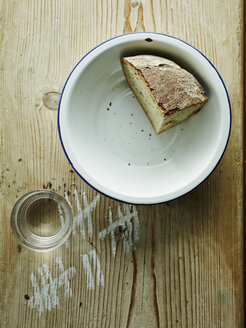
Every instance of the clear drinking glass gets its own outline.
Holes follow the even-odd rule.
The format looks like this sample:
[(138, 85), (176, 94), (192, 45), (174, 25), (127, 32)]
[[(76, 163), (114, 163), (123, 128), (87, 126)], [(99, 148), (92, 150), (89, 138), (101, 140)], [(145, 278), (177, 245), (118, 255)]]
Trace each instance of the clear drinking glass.
[(20, 244), (32, 250), (39, 251), (46, 251), (54, 249), (63, 244), (67, 239), (71, 233), (72, 219), (72, 211), (70, 206), (64, 198), (55, 192), (50, 190), (36, 190), (28, 193), (23, 196), (17, 201), (12, 210), (11, 217), (11, 227), (14, 234)]

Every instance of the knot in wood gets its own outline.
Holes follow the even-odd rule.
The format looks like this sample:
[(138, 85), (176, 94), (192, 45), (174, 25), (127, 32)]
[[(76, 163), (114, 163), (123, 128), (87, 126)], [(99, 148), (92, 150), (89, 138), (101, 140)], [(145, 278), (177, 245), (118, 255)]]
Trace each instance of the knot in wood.
[(56, 92), (47, 92), (49, 93), (45, 93), (43, 97), (43, 103), (48, 109), (57, 110), (58, 108), (60, 96), (60, 93)]

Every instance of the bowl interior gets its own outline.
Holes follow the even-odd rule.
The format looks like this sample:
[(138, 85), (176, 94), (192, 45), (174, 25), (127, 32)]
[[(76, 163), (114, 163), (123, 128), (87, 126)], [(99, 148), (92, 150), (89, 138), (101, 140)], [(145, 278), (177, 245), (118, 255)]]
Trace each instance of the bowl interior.
[[(79, 63), (70, 76), (65, 87), (61, 98), (58, 121), (61, 139), (66, 153), (75, 170), (89, 183), (98, 190), (110, 196), (120, 200), (135, 203), (156, 203), (173, 199), (180, 196), (194, 188), (205, 179), (217, 164), (225, 148), (228, 139), (230, 128), (230, 109), (228, 97), (222, 81), (217, 72), (207, 59), (195, 49), (181, 41), (164, 35), (139, 33), (119, 37), (111, 40), (94, 49)], [(128, 85), (123, 74), (120, 62), (122, 56), (141, 54), (157, 54), (172, 60), (195, 75), (205, 89), (208, 99), (201, 111), (183, 123), (157, 136), (149, 121)], [(153, 41), (149, 42), (144, 39), (151, 37)]]

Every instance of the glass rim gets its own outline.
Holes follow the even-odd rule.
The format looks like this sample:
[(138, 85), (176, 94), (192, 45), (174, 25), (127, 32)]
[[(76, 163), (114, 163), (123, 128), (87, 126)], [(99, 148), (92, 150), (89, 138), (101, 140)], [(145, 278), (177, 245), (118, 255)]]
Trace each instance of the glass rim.
[[(62, 245), (68, 238), (71, 232), (72, 226), (72, 209), (70, 205), (64, 197), (52, 190), (46, 189), (38, 189), (29, 192), (20, 197), (15, 204), (11, 212), (10, 220), (11, 226), (12, 231), (15, 237), (20, 244), (31, 250), (38, 251), (47, 251), (52, 250)], [(64, 223), (61, 222), (61, 227), (57, 232), (50, 236), (45, 236), (43, 237), (34, 233), (28, 226), (24, 224), (26, 219), (25, 215), (29, 207), (33, 204), (40, 199), (50, 199), (54, 201), (61, 206), (63, 213)]]

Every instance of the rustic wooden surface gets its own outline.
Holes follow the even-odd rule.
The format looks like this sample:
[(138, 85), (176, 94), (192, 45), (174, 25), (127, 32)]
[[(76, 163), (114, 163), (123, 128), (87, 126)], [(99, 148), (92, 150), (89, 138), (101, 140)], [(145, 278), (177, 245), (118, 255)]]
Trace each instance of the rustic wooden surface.
[[(1, 277), (0, 317), (1, 327), (165, 327), (215, 327), (243, 327), (242, 206), (242, 36), (243, 1), (238, 0), (177, 0), (163, 1), (76, 0), (66, 1), (9, 0), (1, 2), (1, 168), (0, 191), (1, 206), (0, 225), (1, 250), (0, 271)], [(60, 145), (56, 127), (57, 102), (65, 80), (72, 68), (83, 55), (97, 44), (113, 36), (131, 31), (156, 31), (174, 35), (194, 45), (210, 58), (222, 75), (230, 94), (233, 118), (230, 142), (222, 160), (210, 177), (196, 189), (184, 197), (161, 205), (131, 208), (98, 194), (84, 183), (71, 171)], [(20, 247), (11, 232), (9, 221), (11, 210), (17, 198), (29, 191), (45, 187), (50, 188), (62, 194), (67, 194), (76, 215), (76, 205), (86, 208), (85, 195), (89, 204), (95, 199), (96, 205), (91, 211), (92, 230), (88, 231), (86, 212), (79, 216), (81, 224), (84, 215), (85, 235), (81, 234), (80, 227), (76, 226), (67, 244), (54, 251), (40, 254)], [(139, 219), (139, 238), (135, 234), (135, 250), (127, 250), (126, 231), (118, 229), (115, 233), (116, 253), (114, 258), (110, 235), (100, 240), (99, 233), (109, 225), (110, 208), (113, 222), (119, 219), (118, 210), (124, 215), (127, 210), (138, 212), (138, 218), (132, 219), (136, 232)]]

